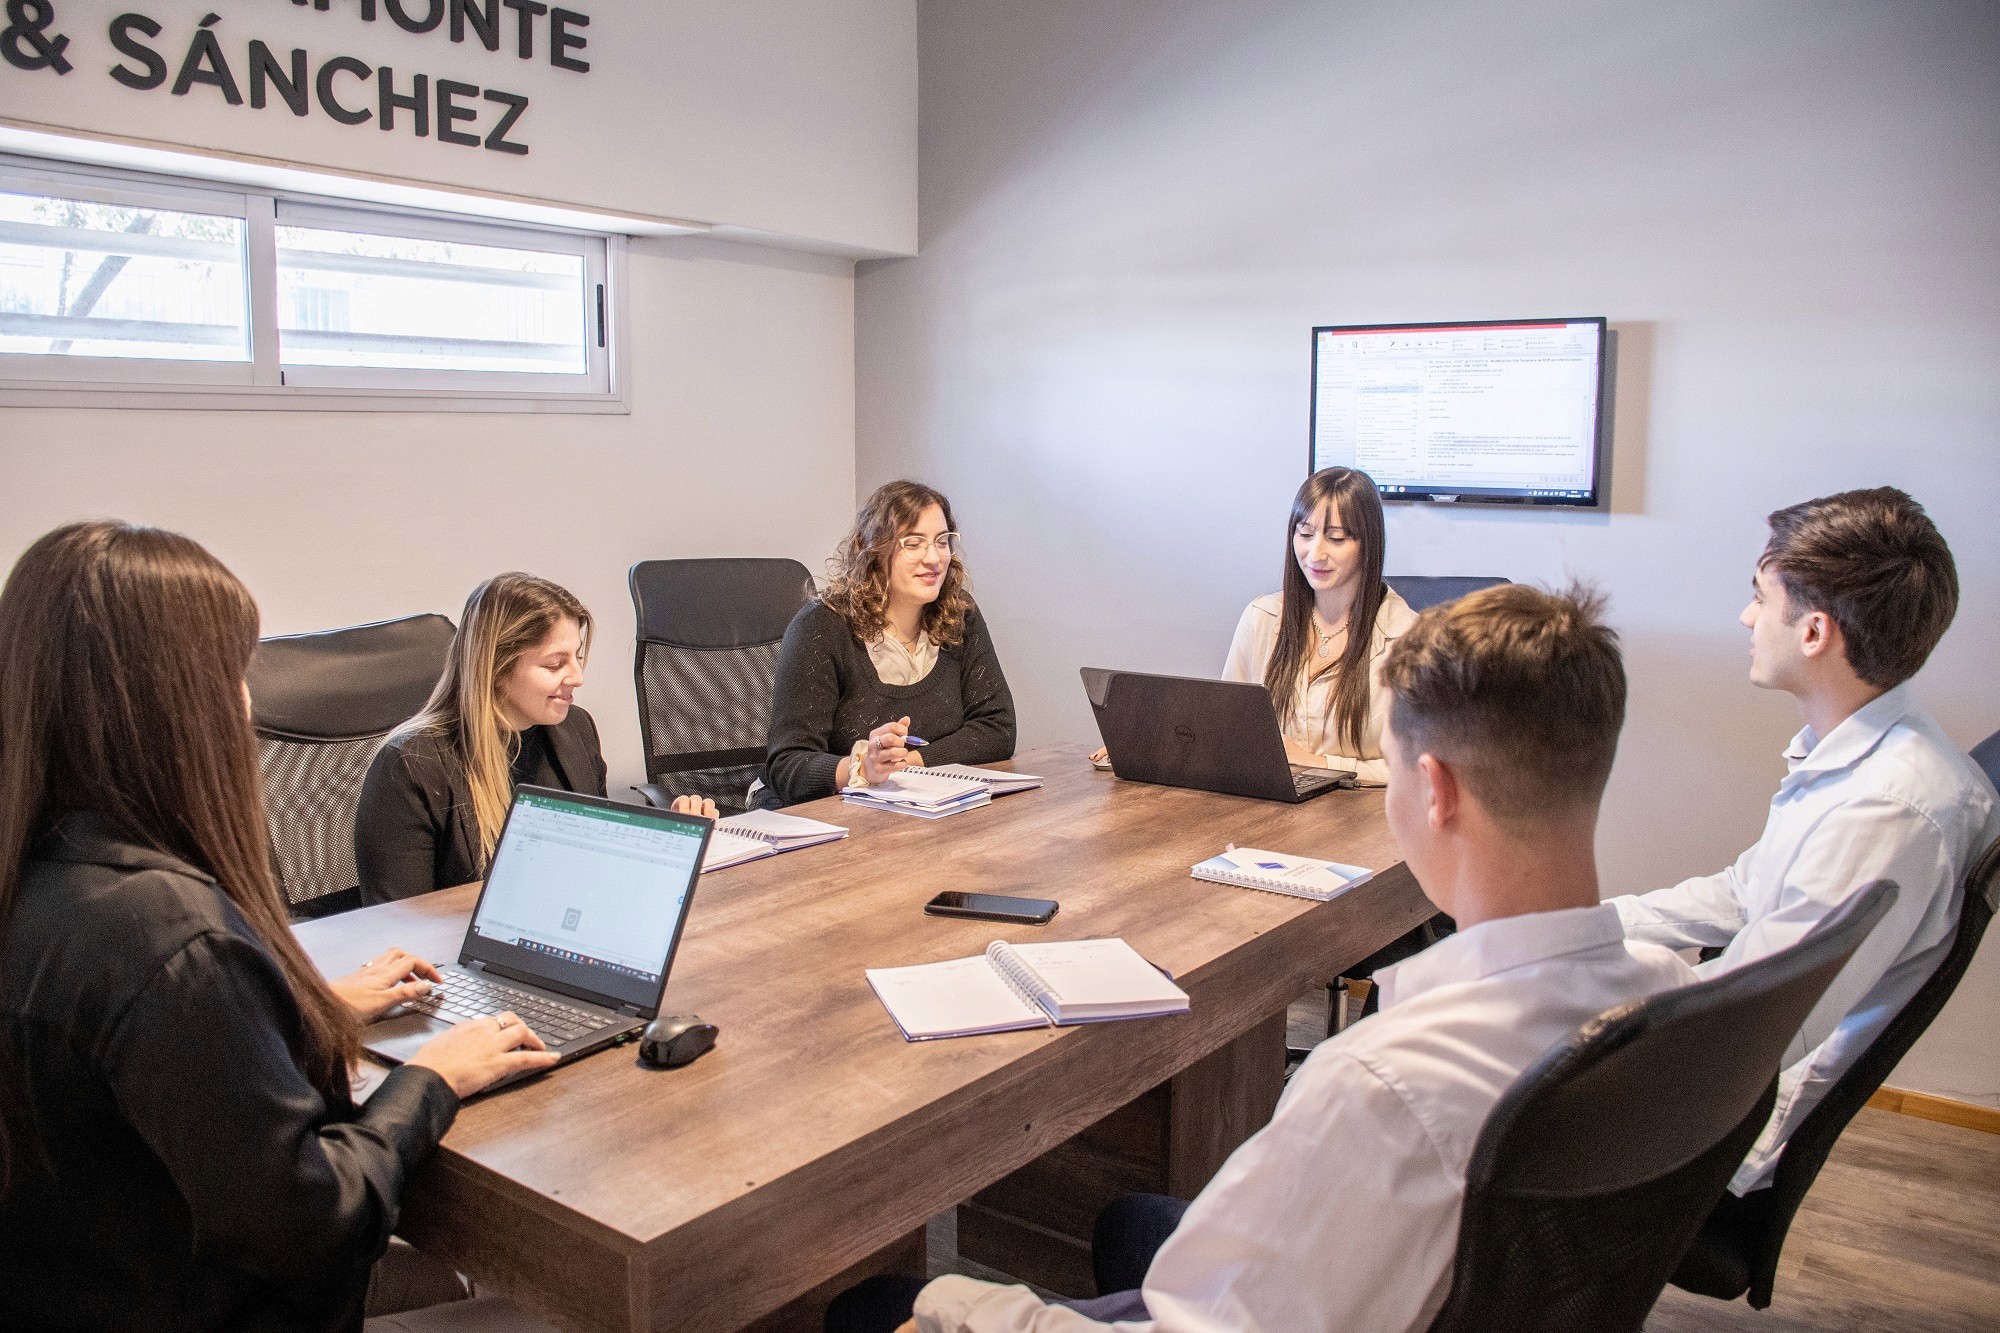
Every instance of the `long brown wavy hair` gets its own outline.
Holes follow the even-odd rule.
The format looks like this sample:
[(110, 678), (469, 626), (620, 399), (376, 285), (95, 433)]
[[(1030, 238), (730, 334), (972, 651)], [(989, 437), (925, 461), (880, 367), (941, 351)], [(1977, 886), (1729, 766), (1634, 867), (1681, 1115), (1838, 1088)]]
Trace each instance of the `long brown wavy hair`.
[[(913, 530), (926, 509), (935, 504), (942, 510), (948, 530), (957, 531), (948, 499), (932, 487), (910, 480), (896, 480), (880, 486), (859, 510), (854, 527), (827, 564), (827, 587), (821, 595), (822, 602), (844, 618), (857, 638), (868, 644), (883, 633), (886, 622), (889, 573), (899, 539)], [(936, 597), (922, 612), (923, 629), (940, 648), (954, 648), (963, 641), (966, 619), (974, 608), (965, 567), (955, 551)]]
[(1350, 613), (1347, 641), (1329, 702), (1329, 720), (1359, 756), (1368, 719), (1370, 678), (1369, 659), (1376, 620), (1387, 591), (1383, 577), (1385, 529), (1380, 495), (1368, 474), (1341, 466), (1318, 470), (1306, 479), (1294, 498), (1287, 526), (1279, 631), (1264, 678), (1279, 718), (1290, 716), (1305, 685), (1304, 670), (1313, 650), (1314, 592), (1298, 562), (1292, 540), (1298, 528), (1332, 501), (1342, 528), (1361, 544), (1361, 584)]
[[(92, 812), (138, 844), (177, 859), (215, 880), (283, 971), (303, 1019), (294, 1057), (332, 1107), (350, 1106), (349, 1072), (358, 1054), (358, 1024), (298, 946), (272, 873), (257, 750), (245, 704), (245, 672), (260, 632), (258, 610), (244, 585), (198, 543), (179, 534), (102, 520), (65, 526), (42, 537), (20, 557), (0, 594), (0, 854), (0, 938), (7, 931), (31, 849), (66, 814)], [(4, 1100), (24, 1083), (13, 1052), (0, 1045), (0, 1189), (4, 1183), (17, 1116)]]
[(482, 864), (490, 860), (512, 800), (511, 764), (519, 752), (520, 736), (508, 725), (501, 707), (501, 685), (512, 669), (565, 619), (578, 623), (581, 659), (587, 660), (593, 628), (592, 615), (574, 595), (553, 582), (523, 573), (500, 573), (478, 586), (468, 598), (440, 680), (422, 710), (389, 738), (419, 733), (441, 737), (449, 761), (459, 765), (472, 798)]

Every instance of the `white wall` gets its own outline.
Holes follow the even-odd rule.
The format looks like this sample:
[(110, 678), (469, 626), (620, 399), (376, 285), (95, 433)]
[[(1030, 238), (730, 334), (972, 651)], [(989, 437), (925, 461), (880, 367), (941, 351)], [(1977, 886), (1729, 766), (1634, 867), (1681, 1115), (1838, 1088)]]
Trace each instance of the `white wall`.
[[(1607, 314), (1620, 334), (1613, 513), (1592, 516), (1398, 509), (1390, 518), (1390, 572), (1591, 578), (1611, 592), (1635, 693), (1600, 840), (1607, 891), (1639, 890), (1717, 868), (1757, 835), (1795, 718), (1787, 702), (1748, 687), (1738, 614), (1771, 508), (1855, 485), (1897, 483), (1926, 503), (1957, 553), (1965, 602), (1917, 689), (1949, 732), (1967, 745), (2000, 726), (2000, 375), (2000, 11), (1985, 3), (1322, 3), (1251, 7), (1222, 0), (927, 0), (920, 13), (922, 256), (858, 270), (858, 488), (913, 473), (948, 489), (1021, 712), (1024, 744), (1091, 735), (1079, 664), (1215, 672), (1242, 604), (1277, 585), (1287, 500), (1305, 472), (1309, 329), (1315, 323)], [(1959, 996), (1894, 1082), (2000, 1107), (2000, 945), (1990, 940)]]
[[(504, 194), (623, 213), (728, 225), (857, 252), (904, 255), (915, 250), (915, 0), (574, 0), (568, 7), (588, 14), (587, 74), (553, 67), (547, 59), (547, 19), (534, 26), (534, 59), (518, 59), (513, 11), (501, 10), (503, 38), (496, 53), (472, 38), (453, 44), (448, 25), (418, 36), (393, 24), (385, 7), (363, 22), (359, 0), (336, 0), (326, 12), (273, 0), (60, 0), (51, 32), (69, 36), (67, 75), (0, 64), (0, 120)], [(263, 40), (284, 62), (295, 47), (307, 50), (313, 71), (336, 54), (395, 69), (395, 88), (408, 93), (414, 73), (525, 95), (531, 101), (513, 136), (531, 149), (519, 156), (410, 134), (415, 117), (401, 111), (395, 130), (337, 124), (314, 103), (298, 119), (273, 95), (263, 110), (249, 106), (248, 43)], [(146, 43), (168, 63), (168, 83), (150, 91), (133, 90), (108, 77), (113, 66), (136, 67), (108, 39), (109, 20), (131, 10), (152, 17), (164, 30)], [(199, 24), (211, 12), (221, 16), (212, 27), (245, 102), (231, 107), (218, 88), (196, 83), (181, 97), (170, 92)], [(343, 106), (373, 107), (375, 86), (341, 73), (333, 82)], [(473, 97), (483, 135), (500, 108)], [(407, 0), (402, 9), (421, 22), (432, 0)]]
[(457, 615), (470, 588), (494, 572), (520, 568), (558, 581), (581, 597), (599, 620), (599, 646), (578, 699), (599, 721), (614, 794), (645, 778), (631, 671), (634, 619), (624, 577), (631, 562), (651, 557), (785, 555), (818, 567), (852, 518), (853, 474), (852, 276), (850, 262), (700, 238), (634, 241), (629, 264), (630, 416), (0, 409), (0, 559), (10, 565), (27, 542), (63, 521), (103, 515), (183, 530), (204, 543), (245, 580), (261, 604), (266, 633), (300, 632), (425, 611)]

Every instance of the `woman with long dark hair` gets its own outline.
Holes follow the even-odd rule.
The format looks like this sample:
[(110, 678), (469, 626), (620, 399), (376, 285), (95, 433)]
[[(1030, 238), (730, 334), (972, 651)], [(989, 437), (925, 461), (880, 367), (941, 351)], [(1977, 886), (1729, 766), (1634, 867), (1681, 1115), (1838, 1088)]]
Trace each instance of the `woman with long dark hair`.
[(1224, 679), (1264, 683), (1270, 690), (1291, 763), (1354, 773), (1361, 784), (1380, 785), (1388, 778), (1379, 740), (1388, 698), (1375, 679), (1376, 668), (1391, 643), (1414, 623), (1415, 613), (1383, 579), (1384, 525), (1380, 495), (1364, 472), (1337, 466), (1317, 471), (1303, 483), (1292, 502), (1281, 592), (1256, 598), (1242, 614), (1223, 671)]
[[(772, 803), (782, 805), (828, 796), (848, 785), (868, 785), (911, 765), (991, 762), (1011, 757), (1016, 740), (1012, 698), (986, 626), (970, 592), (949, 503), (941, 493), (921, 483), (903, 480), (886, 483), (871, 495), (829, 565), (828, 587), (792, 619), (781, 648), (776, 674), (764, 780)], [(927, 743), (923, 748), (904, 744), (912, 735)]]
[(387, 1246), (406, 1180), (448, 1129), (461, 1100), (505, 1075), (553, 1063), (526, 1025), (509, 1015), (467, 1023), (438, 1037), (357, 1108), (350, 1092), (360, 1024), (428, 989), (429, 965), (395, 949), (348, 979), (324, 982), (294, 939), (274, 881), (244, 674), (258, 637), (258, 611), (243, 584), (192, 539), (157, 530), (101, 521), (58, 528), (27, 549), (0, 595), (0, 962), (0, 1327), (357, 1329), (372, 1264)]

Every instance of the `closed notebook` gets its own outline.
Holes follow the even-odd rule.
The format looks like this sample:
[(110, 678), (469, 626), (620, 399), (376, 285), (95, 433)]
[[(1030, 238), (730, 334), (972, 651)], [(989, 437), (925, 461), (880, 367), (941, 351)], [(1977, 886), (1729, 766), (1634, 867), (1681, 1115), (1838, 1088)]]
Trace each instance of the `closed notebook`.
[(1193, 867), (1191, 873), (1194, 878), (1322, 901), (1327, 901), (1368, 878), (1374, 873), (1364, 868), (1320, 859), (1240, 847), (1217, 855)]
[(957, 764), (925, 768), (924, 773), (933, 776), (943, 776), (978, 782), (986, 786), (992, 796), (999, 796), (1033, 789), (1043, 786), (1042, 776)]
[(762, 810), (753, 810), (718, 820), (703, 858), (704, 873), (783, 852), (796, 850), (848, 837), (847, 828), (803, 817)]
[(997, 940), (980, 956), (906, 967), (867, 970), (867, 980), (908, 1041), (917, 1041), (1019, 1029), (1180, 1013), (1189, 1010), (1189, 996), (1120, 938), (1017, 945)]

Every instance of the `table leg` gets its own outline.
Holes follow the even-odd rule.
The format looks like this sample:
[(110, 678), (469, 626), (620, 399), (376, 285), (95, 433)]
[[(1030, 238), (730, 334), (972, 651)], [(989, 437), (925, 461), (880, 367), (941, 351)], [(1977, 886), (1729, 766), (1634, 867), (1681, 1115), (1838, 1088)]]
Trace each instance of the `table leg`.
[(958, 1252), (962, 1256), (1068, 1298), (1096, 1295), (1090, 1260), (1090, 1236), (1097, 1213), (1120, 1194), (1136, 1191), (1193, 1197), (1219, 1169), (1231, 1151), (1268, 1122), (1284, 1085), (1285, 1017), (1282, 1011), (972, 1198), (958, 1209)]

